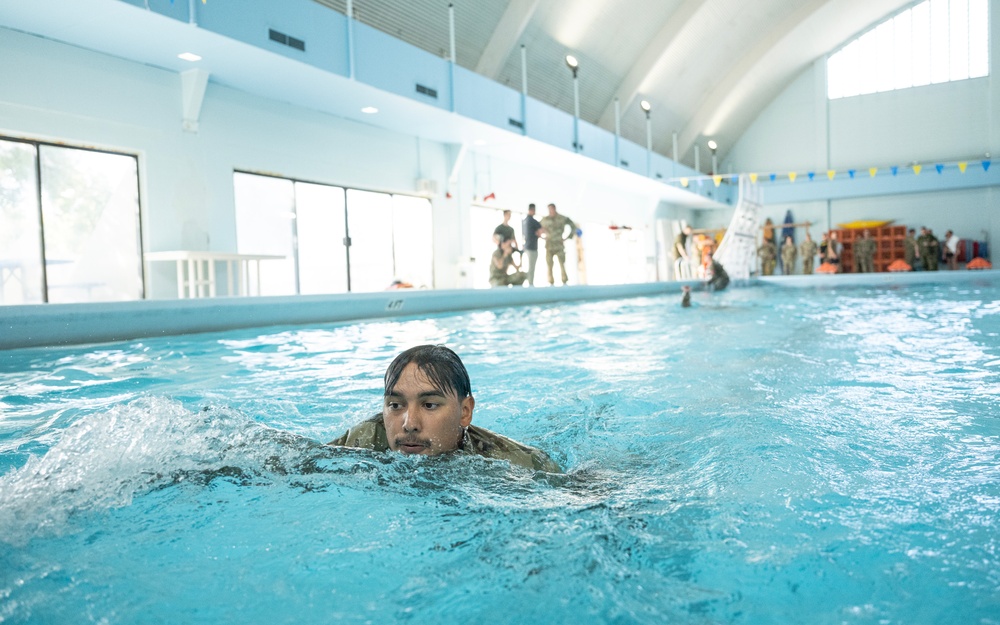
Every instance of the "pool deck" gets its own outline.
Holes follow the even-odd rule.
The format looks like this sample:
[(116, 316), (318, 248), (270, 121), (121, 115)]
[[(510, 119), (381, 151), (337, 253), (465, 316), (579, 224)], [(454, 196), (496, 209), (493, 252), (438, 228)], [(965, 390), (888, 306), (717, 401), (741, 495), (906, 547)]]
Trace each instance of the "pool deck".
[[(240, 297), (89, 303), (0, 306), (0, 350), (35, 347), (106, 343), (150, 337), (179, 335), (244, 328), (358, 321), (383, 318), (410, 317), (468, 310), (485, 310), (576, 301), (619, 299), (679, 293), (684, 284), (703, 289), (701, 282), (688, 281), (602, 286), (579, 286), (474, 290), (396, 290), (368, 293), (304, 296)], [(999, 273), (992, 271), (961, 271), (761, 277), (731, 288), (760, 285), (788, 288), (818, 288), (887, 287), (926, 284), (996, 283)]]

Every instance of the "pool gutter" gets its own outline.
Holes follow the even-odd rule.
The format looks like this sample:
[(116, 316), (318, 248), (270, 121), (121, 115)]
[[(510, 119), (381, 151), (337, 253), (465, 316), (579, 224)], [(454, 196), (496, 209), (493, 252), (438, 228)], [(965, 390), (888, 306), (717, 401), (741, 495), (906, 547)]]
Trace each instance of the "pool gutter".
[(222, 331), (243, 328), (357, 321), (382, 318), (419, 316), (456, 311), (491, 309), (572, 301), (617, 299), (679, 292), (682, 284), (701, 285), (695, 282), (659, 282), (608, 286), (568, 286), (556, 288), (514, 288), (479, 290), (394, 290), (381, 292), (327, 295), (240, 297), (89, 303), (0, 306), (0, 349), (104, 343), (151, 337)]
[[(222, 331), (245, 328), (359, 321), (383, 318), (409, 317), (470, 310), (484, 310), (575, 301), (604, 300), (678, 293), (684, 284), (696, 289), (704, 288), (700, 281), (684, 281), (602, 286), (570, 286), (554, 288), (509, 288), (481, 290), (397, 290), (369, 293), (326, 295), (218, 298), (89, 303), (0, 306), (0, 350), (20, 348), (105, 343), (151, 337)], [(884, 288), (922, 284), (994, 284), (1000, 281), (997, 271), (940, 271), (928, 272), (759, 277), (748, 283), (787, 288), (848, 288), (869, 286)]]

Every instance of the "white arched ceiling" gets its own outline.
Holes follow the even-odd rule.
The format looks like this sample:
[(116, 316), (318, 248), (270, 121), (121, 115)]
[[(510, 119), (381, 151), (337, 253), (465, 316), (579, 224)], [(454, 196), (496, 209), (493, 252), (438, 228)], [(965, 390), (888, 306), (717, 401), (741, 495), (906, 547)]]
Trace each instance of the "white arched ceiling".
[[(526, 48), (529, 95), (567, 111), (573, 111), (572, 80), (563, 60), (567, 53), (579, 57), (580, 117), (609, 130), (615, 129), (615, 98), (619, 101), (622, 136), (645, 144), (645, 119), (637, 104), (643, 98), (653, 105), (652, 121), (654, 150), (670, 156), (673, 132), (679, 135), (681, 160), (691, 163), (691, 147), (710, 137), (718, 140), (722, 157), (764, 108), (808, 65), (871, 25), (909, 4), (914, 0), (561, 0), (553, 3), (536, 0), (454, 0), (459, 64), (520, 90), (522, 82), (520, 46)], [(353, 0), (359, 19), (427, 50), (440, 54), (448, 25), (442, 21), (443, 0)], [(316, 0), (340, 10), (345, 0)]]

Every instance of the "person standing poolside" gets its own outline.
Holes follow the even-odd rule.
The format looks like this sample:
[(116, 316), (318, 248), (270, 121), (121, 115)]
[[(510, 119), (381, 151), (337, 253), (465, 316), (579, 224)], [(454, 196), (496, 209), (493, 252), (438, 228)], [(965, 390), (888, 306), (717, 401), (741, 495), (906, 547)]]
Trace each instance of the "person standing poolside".
[[(555, 204), (551, 203), (548, 206), (548, 215), (541, 220), (542, 235), (546, 242), (546, 260), (548, 272), (548, 283), (554, 286), (553, 263), (554, 259), (558, 259), (560, 265), (562, 284), (566, 285), (569, 281), (565, 266), (565, 253), (564, 242), (574, 237), (576, 228), (574, 222), (566, 216), (558, 213)], [(569, 234), (565, 235), (567, 226), (569, 226)]]
[(841, 264), (841, 258), (843, 251), (843, 246), (838, 240), (837, 231), (831, 231), (829, 235), (829, 239), (827, 248), (825, 261), (836, 266), (838, 273), (842, 271)]
[(785, 275), (793, 275), (797, 257), (797, 249), (790, 235), (786, 237), (781, 250), (783, 273)]
[(804, 276), (813, 274), (814, 260), (818, 250), (817, 243), (811, 239), (811, 235), (807, 229), (805, 235), (806, 239), (799, 245), (799, 251), (802, 258), (803, 272)]
[(690, 225), (685, 225), (675, 238), (673, 246), (671, 250), (671, 255), (674, 261), (674, 280), (680, 280), (690, 277), (690, 259), (688, 251), (688, 244), (693, 231)]
[[(520, 270), (520, 264), (514, 262), (512, 257), (513, 243), (512, 239), (502, 238), (491, 258), (489, 283), (494, 287), (511, 286), (521, 286), (527, 277), (526, 273)], [(516, 269), (514, 273), (507, 273), (512, 265)]]
[(915, 237), (915, 230), (911, 227), (907, 232), (903, 242), (904, 248), (904, 262), (910, 266), (911, 270), (916, 270), (917, 266), (916, 264), (919, 259), (917, 239)]
[(777, 250), (773, 240), (765, 238), (757, 251), (761, 261), (761, 272), (763, 276), (769, 276), (773, 275), (775, 269), (777, 257)]
[(327, 444), (331, 445), (367, 449), (380, 452), (391, 450), (405, 454), (433, 456), (450, 453), (467, 453), (510, 462), (514, 466), (560, 474), (561, 469), (546, 453), (485, 429), (471, 425), (475, 404), (468, 373), (457, 353), (442, 345), (421, 345), (409, 349), (396, 356), (385, 373), (382, 412), (352, 427), (342, 436)]
[(856, 268), (859, 273), (870, 273), (874, 272), (874, 259), (877, 249), (877, 242), (871, 238), (869, 230), (865, 229), (862, 234), (862, 236), (855, 244), (855, 264)]
[(937, 271), (938, 267), (940, 252), (940, 243), (929, 228), (921, 227), (921, 235), (917, 240), (918, 247), (923, 269), (929, 271)]
[(541, 229), (541, 223), (535, 218), (536, 208), (534, 203), (530, 203), (528, 207), (527, 217), (522, 222), (522, 233), (524, 245), (524, 250), (527, 256), (528, 263), (527, 272), (527, 282), (529, 286), (533, 286), (535, 270), (538, 254), (538, 248), (539, 232)]
[(517, 249), (517, 244), (514, 228), (508, 224), (512, 214), (510, 210), (503, 210), (503, 222), (495, 228), (493, 235), (494, 242), (499, 245), (502, 239), (508, 239), (512, 241), (512, 245), (515, 250)]
[(944, 260), (948, 269), (951, 270), (957, 270), (957, 259), (959, 240), (957, 236), (956, 237), (951, 229), (945, 232), (944, 251)]

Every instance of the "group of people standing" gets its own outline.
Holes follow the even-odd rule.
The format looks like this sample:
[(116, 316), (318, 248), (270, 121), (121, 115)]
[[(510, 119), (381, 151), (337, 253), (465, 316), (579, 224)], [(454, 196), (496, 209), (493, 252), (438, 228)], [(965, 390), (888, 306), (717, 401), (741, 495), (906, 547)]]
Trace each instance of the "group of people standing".
[[(944, 247), (929, 228), (922, 227), (920, 236), (916, 238), (914, 229), (909, 229), (904, 242), (904, 262), (913, 270), (938, 271), (939, 262), (944, 262), (949, 269), (957, 269), (957, 257), (959, 240), (951, 230), (946, 231)], [(813, 273), (815, 260), (831, 265), (839, 272), (843, 253), (843, 244), (839, 241), (836, 230), (824, 233), (819, 244), (813, 241), (807, 229), (804, 240), (797, 248), (791, 236), (786, 236), (780, 250), (783, 274), (788, 275), (794, 274), (798, 256), (802, 257), (802, 273), (807, 276)], [(876, 271), (875, 260), (878, 250), (878, 244), (868, 229), (863, 229), (861, 237), (853, 242), (854, 273), (871, 273)], [(774, 275), (779, 252), (773, 236), (768, 237), (766, 226), (764, 239), (757, 252), (761, 265), (761, 275), (767, 276)]]
[[(837, 241), (836, 233), (832, 232), (829, 237), (825, 232), (820, 244), (813, 240), (808, 229), (805, 235), (805, 239), (800, 245), (796, 246), (791, 235), (786, 235), (780, 250), (783, 272), (787, 275), (794, 273), (797, 259), (801, 255), (803, 275), (813, 275), (815, 262), (817, 258), (823, 263), (839, 264), (843, 249), (842, 244)], [(779, 251), (775, 241), (772, 227), (770, 238), (766, 228), (763, 241), (757, 252), (761, 262), (761, 274), (767, 276), (774, 275), (777, 264)]]
[(943, 249), (940, 241), (929, 227), (921, 227), (921, 234), (916, 238), (914, 229), (910, 228), (904, 241), (904, 261), (914, 270), (938, 271), (940, 262), (944, 262), (948, 269), (953, 270), (957, 269), (957, 260), (959, 240), (952, 230), (946, 231)]
[[(539, 239), (544, 239), (545, 244), (548, 284), (554, 285), (554, 261), (558, 260), (563, 285), (568, 284), (568, 276), (565, 265), (565, 241), (576, 237), (577, 226), (570, 218), (557, 212), (556, 204), (551, 203), (547, 206), (548, 214), (539, 221), (535, 218), (536, 207), (533, 203), (528, 205), (528, 213), (522, 222), (523, 250), (518, 247), (514, 229), (509, 223), (512, 214), (510, 210), (503, 210), (503, 222), (494, 229), (493, 238), (498, 247), (491, 257), (490, 274), (490, 283), (492, 287), (511, 286), (522, 286), (526, 281), (529, 286), (534, 286), (534, 277), (538, 254)], [(528, 263), (527, 271), (521, 270), (525, 255)], [(516, 262), (512, 256), (516, 251), (519, 257)], [(511, 267), (515, 270), (512, 274)]]

